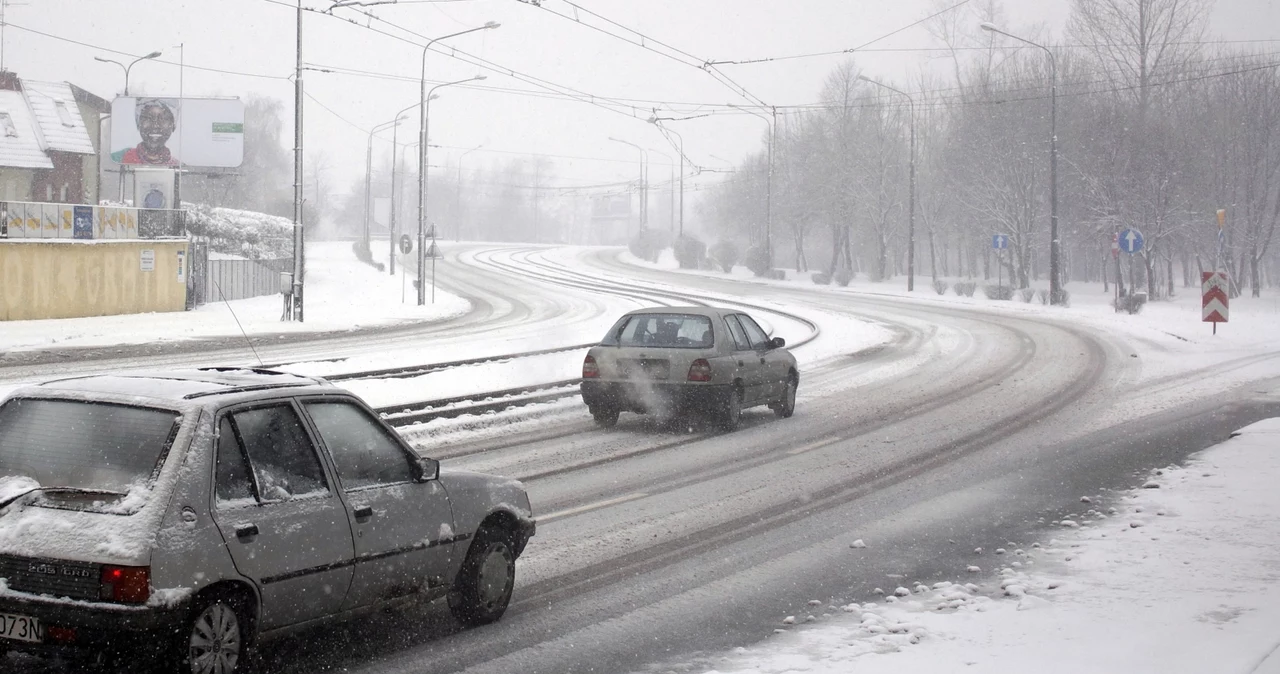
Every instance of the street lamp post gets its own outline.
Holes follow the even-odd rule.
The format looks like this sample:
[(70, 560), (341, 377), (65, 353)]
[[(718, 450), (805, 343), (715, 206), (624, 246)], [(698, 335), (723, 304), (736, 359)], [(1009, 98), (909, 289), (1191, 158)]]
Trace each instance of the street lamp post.
[(648, 151), (658, 154), (667, 160), (670, 171), (669, 185), (670, 197), (670, 205), (669, 228), (674, 230), (676, 221), (675, 214), (675, 186), (676, 182), (675, 169), (675, 160), (665, 153), (654, 149), (649, 149)]
[[(423, 111), (419, 142), (421, 146), (419, 180), (418, 248), (417, 260), (418, 264), (417, 274), (418, 278), (418, 306), (426, 303), (424, 276), (427, 207), (428, 201), (428, 186), (427, 175), (429, 146), (427, 133), (429, 126), (429, 109), (431, 100), (435, 98), (434, 91), (441, 88), (486, 79), (485, 75), (477, 75), (470, 78), (439, 84), (426, 91), (423, 97)], [(432, 295), (432, 303), (434, 303), (434, 282), (433, 280)], [(430, 238), (435, 239), (434, 227)]]
[(1051, 218), (1050, 267), (1050, 303), (1055, 305), (1063, 303), (1060, 268), (1060, 248), (1058, 218), (1058, 193), (1056, 131), (1056, 101), (1057, 97), (1056, 74), (1056, 58), (1053, 52), (1045, 46), (1006, 32), (989, 22), (984, 22), (980, 26), (983, 30), (1000, 34), (1043, 50), (1049, 57), (1051, 73), (1051, 120), (1050, 143)]
[[(425, 263), (425, 253), (422, 247), (425, 240), (425, 226), (427, 195), (427, 183), (426, 179), (428, 146), (427, 135), (429, 96), (426, 85), (426, 58), (431, 46), (438, 41), (478, 31), (498, 28), (501, 24), (491, 21), (481, 26), (453, 33), (429, 40), (423, 48), (421, 63), (420, 90), (419, 100), (423, 102), (423, 113), (420, 119), (420, 150), (418, 246), (418, 305), (425, 305), (425, 294), (423, 270)], [(473, 78), (438, 85), (431, 90), (442, 87), (485, 78), (481, 74)]]
[(371, 168), (372, 164), (372, 144), (374, 135), (379, 131), (398, 122), (399, 118), (395, 120), (375, 126), (368, 135), (366, 158), (365, 202), (364, 217), (364, 227), (363, 236), (365, 247), (369, 248), (371, 210), (373, 205), (372, 194)]
[(858, 79), (899, 94), (907, 98), (909, 105), (910, 126), (909, 187), (908, 253), (907, 260), (907, 291), (914, 291), (914, 259), (915, 255), (914, 236), (915, 207), (916, 199), (916, 132), (914, 108), (914, 99), (910, 94), (878, 81), (859, 74)]
[(639, 184), (640, 206), (639, 227), (642, 231), (647, 225), (647, 216), (648, 212), (647, 199), (647, 190), (646, 181), (647, 171), (646, 167), (647, 161), (646, 150), (640, 146), (625, 140), (610, 137), (609, 140), (627, 145), (632, 147), (639, 151), (641, 155)]
[(684, 196), (684, 169), (685, 155), (683, 151), (683, 139), (680, 133), (658, 123), (671, 118), (665, 118), (651, 117), (648, 121), (666, 132), (674, 133), (679, 141), (677, 149), (680, 156), (680, 167), (679, 186), (680, 194), (679, 217), (679, 228), (678, 235), (683, 236)]
[[(124, 97), (129, 97), (129, 76), (132, 67), (140, 61), (154, 59), (162, 55), (161, 51), (157, 50), (146, 55), (133, 60), (127, 65), (118, 61), (95, 56), (94, 59), (100, 62), (109, 63), (113, 63), (119, 66), (123, 69), (125, 74), (124, 83)], [(125, 170), (122, 164), (119, 174), (118, 199), (122, 204), (124, 200)], [(113, 120), (113, 125), (119, 121)], [(101, 145), (101, 137), (99, 141)]]
[(455, 201), (454, 216), (458, 221), (455, 227), (455, 241), (460, 241), (462, 227), (461, 204), (463, 161), (468, 154), (482, 149), (484, 144), (482, 144), (463, 152), (459, 155), (457, 170), (457, 178), (455, 194)]

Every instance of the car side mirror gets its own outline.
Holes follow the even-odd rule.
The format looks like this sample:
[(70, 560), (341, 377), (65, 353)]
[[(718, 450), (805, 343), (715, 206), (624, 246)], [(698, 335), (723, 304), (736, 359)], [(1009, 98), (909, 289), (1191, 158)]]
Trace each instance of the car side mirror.
[(775, 337), (770, 340), (769, 344), (771, 349), (776, 349), (785, 347), (786, 343), (785, 339), (781, 337)]
[(416, 482), (426, 482), (438, 479), (440, 465), (438, 460), (424, 457), (418, 457), (414, 463), (414, 467), (415, 473), (414, 478)]

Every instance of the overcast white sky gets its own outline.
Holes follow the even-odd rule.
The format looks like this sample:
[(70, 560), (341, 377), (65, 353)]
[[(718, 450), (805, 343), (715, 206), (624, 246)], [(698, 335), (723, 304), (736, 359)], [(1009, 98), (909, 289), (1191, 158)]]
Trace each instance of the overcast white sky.
[[(107, 98), (123, 91), (123, 72), (118, 66), (94, 62), (93, 56), (130, 60), (107, 49), (137, 55), (163, 49), (163, 62), (142, 62), (132, 68), (131, 94), (179, 95), (178, 43), (185, 44), (185, 96), (275, 96), (292, 108), (292, 74), (295, 40), (292, 0), (23, 0), (7, 9), (3, 65), (27, 78), (70, 81)], [(598, 96), (704, 104), (747, 103), (703, 71), (612, 38), (552, 13), (573, 16), (574, 8), (562, 0), (544, 0), (542, 9), (516, 0), (401, 0), (399, 5), (369, 8), (381, 18), (431, 38), (497, 20), (503, 26), (444, 42), (513, 70)], [(911, 24), (930, 13), (931, 0), (576, 0), (579, 5), (704, 60), (739, 60), (837, 50), (860, 45)], [(645, 120), (654, 103), (638, 103), (638, 119), (583, 103), (497, 91), (452, 87), (431, 105), (431, 143), (462, 148), (485, 144), (486, 150), (574, 156), (594, 159), (554, 158), (559, 184), (586, 184), (633, 178), (635, 151), (608, 139), (611, 135), (672, 154), (662, 137)], [(303, 19), (303, 61), (404, 77), (415, 81), (305, 72), (306, 90), (333, 113), (308, 100), (304, 127), (308, 154), (321, 149), (327, 156), (342, 191), (363, 169), (367, 130), (417, 100), (421, 48), (367, 29), (359, 14), (339, 9), (335, 18), (309, 12)], [(776, 106), (815, 102), (825, 75), (841, 57), (830, 56), (756, 65), (724, 65), (721, 70), (758, 98)], [(688, 120), (672, 127), (683, 133), (689, 158), (706, 167), (722, 166), (759, 147), (765, 122), (747, 115)], [(1280, 3), (1276, 0), (1218, 0), (1210, 24), (1215, 37), (1237, 40), (1280, 39)], [(1060, 39), (1070, 0), (1005, 0), (1009, 30), (1029, 31), (1037, 24)], [(857, 56), (864, 71), (903, 87), (930, 63), (927, 51), (878, 51)], [(535, 90), (533, 85), (432, 52), (428, 59), (428, 78), (444, 82), (486, 73), (485, 88)], [(914, 27), (874, 44), (879, 50), (937, 47), (923, 27)], [(484, 151), (466, 159), (480, 164), (510, 155)], [(401, 127), (400, 139), (416, 139), (416, 123), (411, 119)], [(32, 33), (31, 29), (81, 42), (83, 46)], [(305, 7), (326, 8), (329, 0), (302, 0)], [(422, 42), (383, 23), (371, 26)], [(259, 77), (213, 72), (197, 67), (263, 75)], [(433, 149), (432, 164), (451, 160)], [(1277, 50), (1277, 43), (1259, 43), (1259, 49)], [(972, 0), (963, 12), (984, 0)]]

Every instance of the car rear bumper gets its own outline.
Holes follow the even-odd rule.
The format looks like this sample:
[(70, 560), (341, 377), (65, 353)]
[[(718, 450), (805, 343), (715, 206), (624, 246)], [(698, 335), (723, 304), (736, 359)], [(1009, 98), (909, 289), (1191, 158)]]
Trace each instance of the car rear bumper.
[(36, 643), (0, 638), (0, 647), (39, 654), (68, 653), (89, 653), (110, 647), (114, 650), (124, 650), (158, 642), (158, 638), (175, 634), (186, 616), (186, 605), (164, 608), (148, 606), (124, 605), (54, 598), (10, 591), (0, 597), (0, 613), (32, 617), (39, 620), (43, 631), (43, 643)]
[(581, 383), (582, 398), (589, 407), (613, 408), (640, 413), (660, 413), (705, 415), (714, 413), (721, 409), (732, 389), (731, 385), (717, 385), (690, 383), (664, 383), (625, 381), (586, 380)]

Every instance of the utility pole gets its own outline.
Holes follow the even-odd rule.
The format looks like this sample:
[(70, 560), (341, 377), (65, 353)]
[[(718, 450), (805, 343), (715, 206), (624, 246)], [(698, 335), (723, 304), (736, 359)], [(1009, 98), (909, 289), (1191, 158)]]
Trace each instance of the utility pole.
[(303, 90), (302, 41), (302, 26), (303, 10), (302, 1), (298, 0), (296, 18), (295, 120), (294, 177), (294, 208), (293, 219), (294, 239), (293, 318), (299, 322), (304, 322), (303, 290), (304, 286), (305, 266), (303, 215)]
[(534, 202), (534, 218), (533, 235), (534, 243), (539, 243), (539, 202), (541, 185), (540, 184), (540, 163), (535, 160)]

